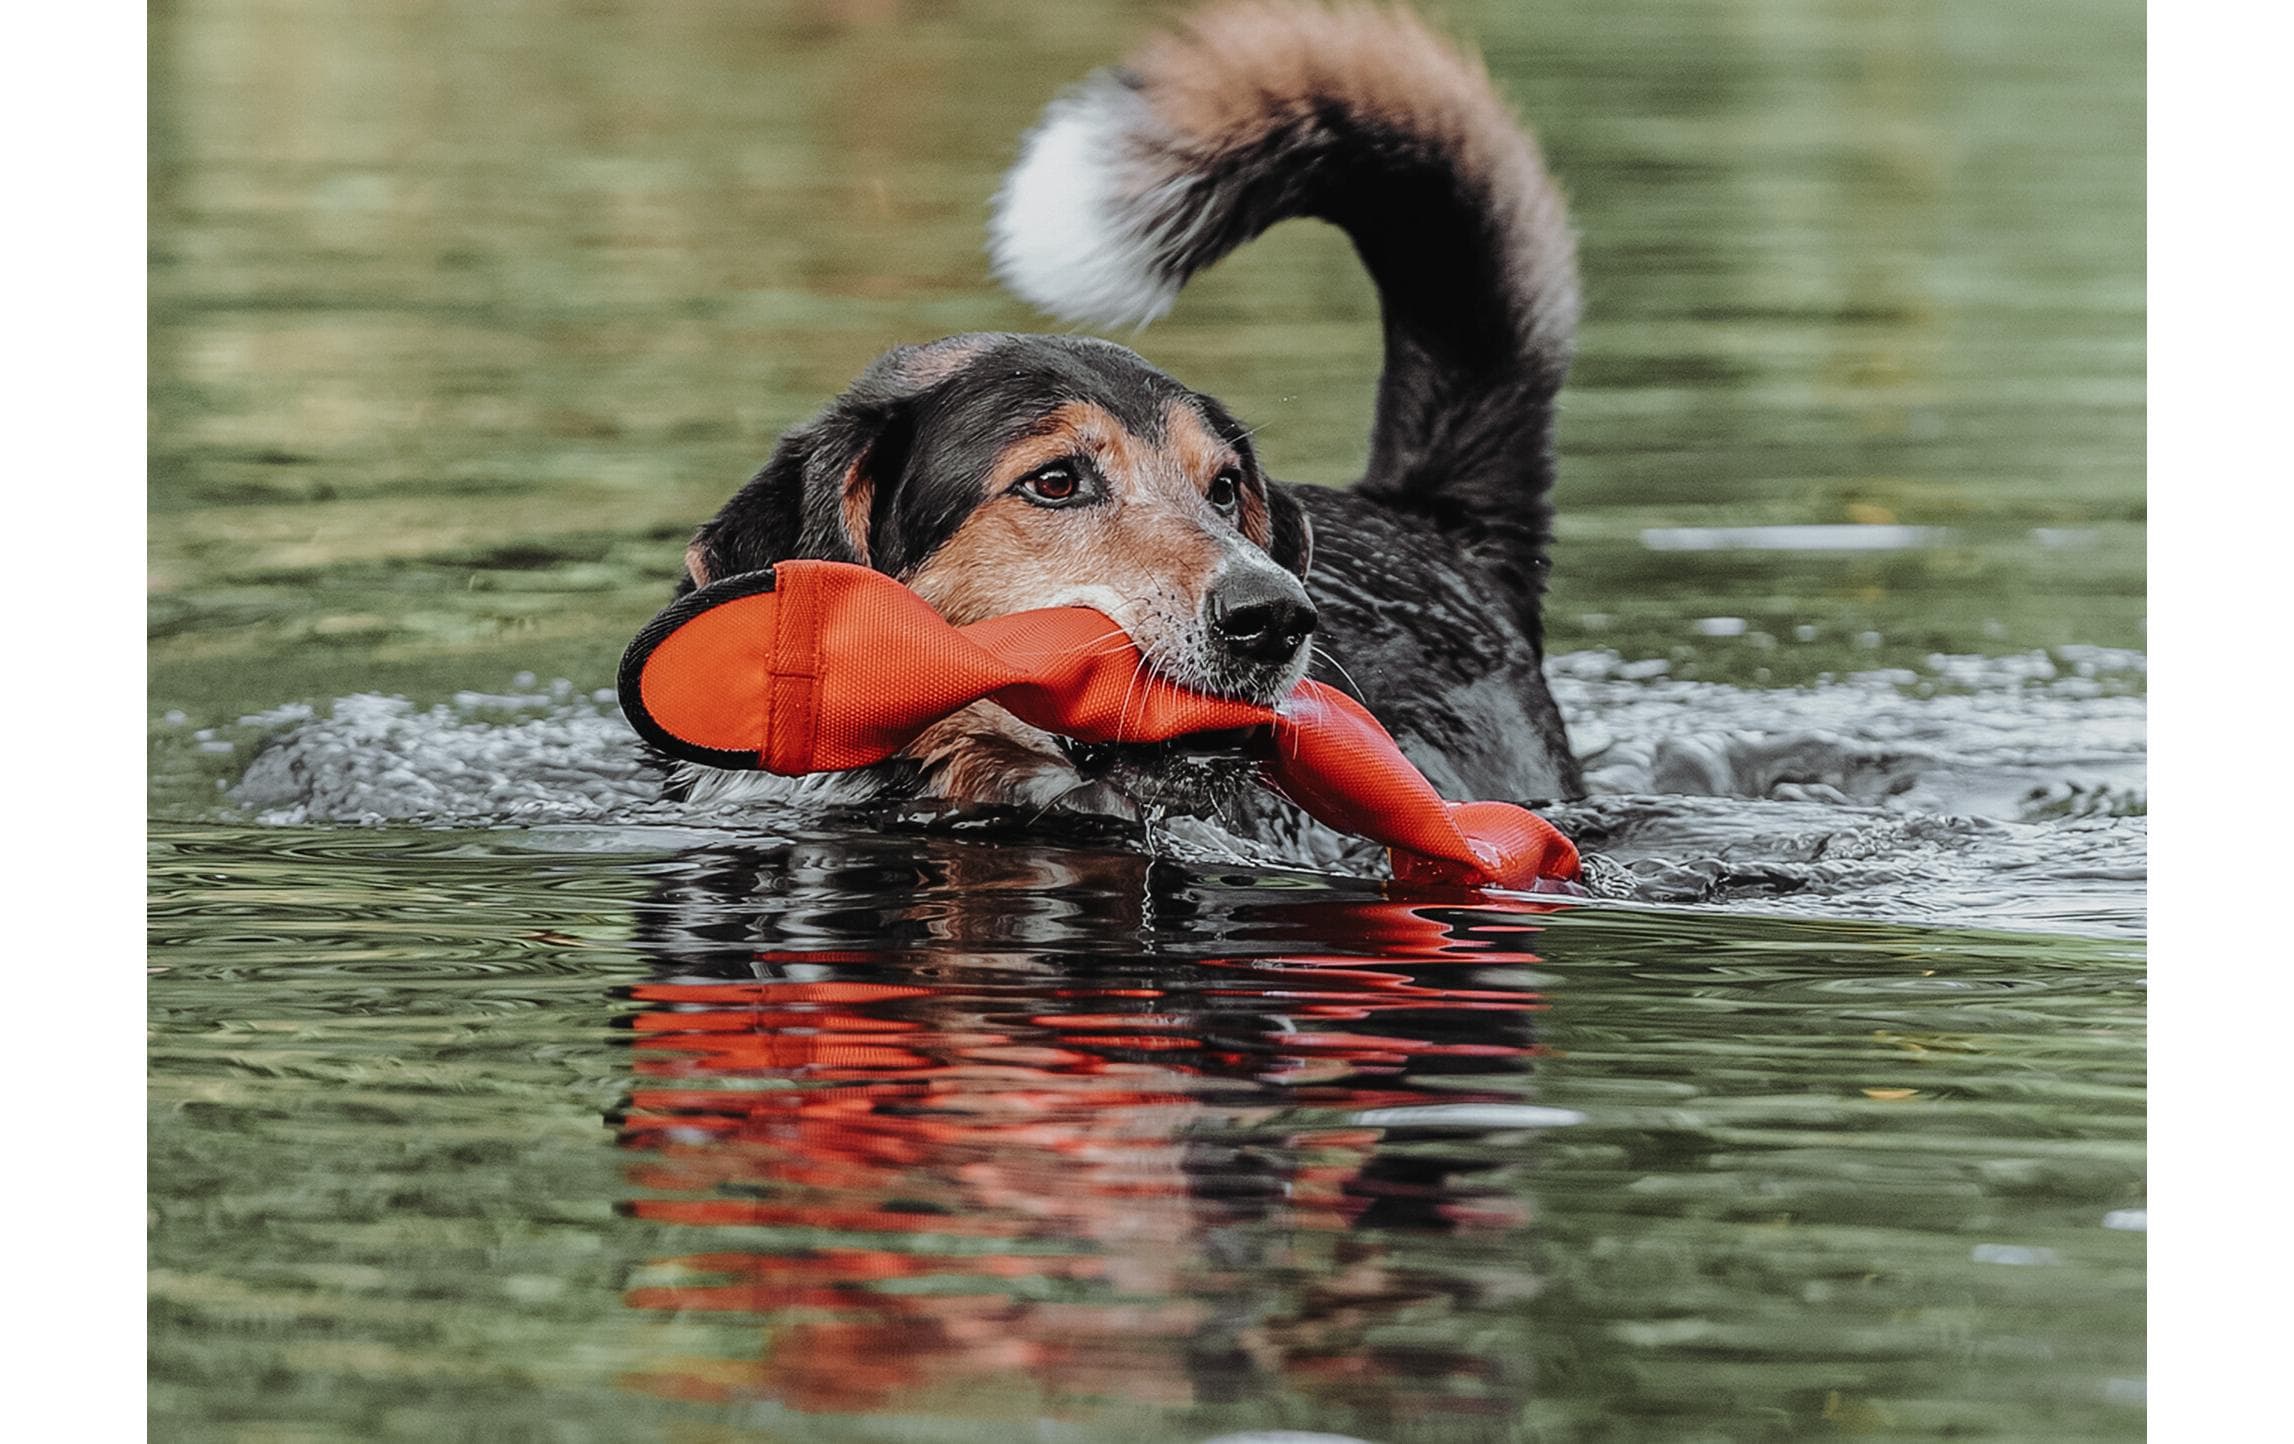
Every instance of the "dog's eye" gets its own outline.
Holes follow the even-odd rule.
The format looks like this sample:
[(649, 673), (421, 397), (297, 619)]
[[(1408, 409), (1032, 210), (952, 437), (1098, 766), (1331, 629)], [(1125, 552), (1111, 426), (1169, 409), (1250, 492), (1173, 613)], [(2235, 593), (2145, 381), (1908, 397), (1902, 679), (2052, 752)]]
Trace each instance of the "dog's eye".
[(1207, 498), (1215, 509), (1224, 512), (1232, 511), (1239, 502), (1242, 480), (1240, 474), (1230, 470), (1219, 473), (1212, 481), (1207, 491)]
[(1084, 498), (1084, 483), (1080, 467), (1072, 462), (1060, 462), (1042, 467), (1022, 478), (1014, 487), (1023, 497), (1040, 505), (1055, 506), (1070, 504)]

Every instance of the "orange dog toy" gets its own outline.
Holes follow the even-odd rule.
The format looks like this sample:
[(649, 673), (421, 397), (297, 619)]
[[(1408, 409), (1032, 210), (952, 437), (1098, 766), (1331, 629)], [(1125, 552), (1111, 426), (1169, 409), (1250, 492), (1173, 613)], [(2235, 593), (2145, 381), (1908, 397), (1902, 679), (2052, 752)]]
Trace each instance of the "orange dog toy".
[(794, 775), (851, 769), (890, 759), (932, 723), (974, 702), (990, 700), (1035, 727), (1079, 741), (1153, 743), (1196, 732), (1264, 728), (1269, 744), (1259, 762), (1267, 784), (1321, 821), (1387, 845), (1397, 878), (1410, 883), (1528, 890), (1543, 880), (1572, 881), (1580, 869), (1575, 847), (1544, 819), (1508, 802), (1445, 803), (1366, 709), (1333, 688), (1305, 680), (1273, 707), (1198, 694), (1141, 671), (1141, 654), (1104, 614), (1082, 607), (1031, 610), (955, 628), (910, 590), (880, 572), (844, 563), (800, 560), (710, 584), (673, 603), (634, 639), (620, 664), (619, 699), (635, 730), (671, 755), (713, 767)]

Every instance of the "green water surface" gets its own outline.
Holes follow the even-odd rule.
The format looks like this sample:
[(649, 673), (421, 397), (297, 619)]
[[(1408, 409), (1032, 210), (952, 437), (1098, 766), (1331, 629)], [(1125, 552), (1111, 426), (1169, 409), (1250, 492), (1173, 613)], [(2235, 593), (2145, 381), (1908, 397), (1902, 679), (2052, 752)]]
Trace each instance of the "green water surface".
[[(934, 837), (249, 828), (220, 815), (217, 788), (246, 762), (197, 734), (274, 706), (376, 690), (429, 701), (529, 672), (593, 689), (665, 594), (685, 538), (794, 423), (891, 343), (1042, 322), (991, 288), (980, 246), (987, 195), (1040, 105), (1172, 10), (1056, 0), (544, 0), (362, 5), (336, 0), (159, 0), (151, 12), (152, 1415), (155, 1438), (1190, 1439), (1276, 1426), (1394, 1439), (2107, 1438), (2143, 1430), (2143, 1022), (2139, 944), (1705, 913), (1411, 911), (1364, 885)], [(1587, 321), (1565, 408), (1551, 644), (1670, 659), (1675, 674), (1781, 687), (1947, 653), (2143, 645), (2143, 11), (2133, 3), (1828, 0), (1443, 5), (1537, 128), (1581, 228)], [(1299, 224), (1248, 247), (1132, 343), (1251, 422), (1278, 476), (1342, 482), (1358, 467), (1377, 359), (1376, 303), (1341, 237)], [(1930, 546), (1866, 554), (1651, 550), (1646, 529), (1845, 522), (1942, 528)]]

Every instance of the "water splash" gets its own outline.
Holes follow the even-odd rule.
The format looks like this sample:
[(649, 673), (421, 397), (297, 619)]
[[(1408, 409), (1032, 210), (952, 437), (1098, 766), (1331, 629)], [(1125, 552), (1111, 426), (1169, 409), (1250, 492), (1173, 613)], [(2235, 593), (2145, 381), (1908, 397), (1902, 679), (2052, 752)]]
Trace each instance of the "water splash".
[[(2002, 657), (1934, 656), (1925, 668), (1851, 673), (1805, 689), (1771, 690), (1671, 678), (1664, 664), (1584, 651), (1550, 659), (1551, 679), (1586, 764), (1590, 798), (1547, 809), (1593, 855), (1608, 896), (1651, 904), (1720, 903), (1765, 910), (2129, 935), (2143, 930), (2147, 795), (2143, 656), (2103, 649), (2069, 648)], [(836, 807), (834, 785), (796, 782), (760, 810), (667, 805), (608, 692), (585, 693), (562, 681), (506, 693), (465, 692), (431, 708), (368, 694), (241, 719), (255, 755), (227, 797), (240, 812), (273, 824), (409, 822), (453, 826), (546, 822), (704, 823), (741, 828)], [(1360, 872), (1377, 868), (1375, 852), (1296, 825), (1264, 833), (1167, 818), (1137, 841), (1178, 860)]]

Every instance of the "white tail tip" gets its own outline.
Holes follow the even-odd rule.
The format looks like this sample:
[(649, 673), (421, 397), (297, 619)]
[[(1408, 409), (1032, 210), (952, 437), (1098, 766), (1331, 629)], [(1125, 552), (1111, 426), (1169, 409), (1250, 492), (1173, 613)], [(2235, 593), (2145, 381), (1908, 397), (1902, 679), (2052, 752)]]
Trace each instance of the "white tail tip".
[(1113, 78), (1101, 74), (1053, 103), (1023, 143), (1021, 154), (995, 199), (988, 246), (995, 275), (1009, 290), (1043, 310), (1067, 321), (1114, 325), (1147, 323), (1168, 311), (1182, 282), (1165, 268), (1155, 234), (1155, 185), (1134, 149), (1132, 136), (1155, 123), (1145, 100)]

